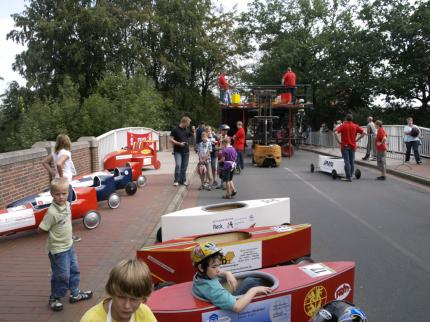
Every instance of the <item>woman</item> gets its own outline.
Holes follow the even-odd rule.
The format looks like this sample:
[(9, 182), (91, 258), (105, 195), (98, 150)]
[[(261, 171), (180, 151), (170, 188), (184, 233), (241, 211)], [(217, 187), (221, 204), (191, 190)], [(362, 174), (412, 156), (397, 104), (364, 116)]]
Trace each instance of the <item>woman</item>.
[(381, 172), (381, 176), (377, 177), (376, 180), (386, 180), (386, 157), (387, 143), (386, 145), (387, 139), (387, 135), (383, 127), (383, 122), (379, 120), (375, 122), (375, 126), (377, 131), (376, 140), (375, 138), (376, 146), (376, 155), (377, 165), (379, 169)]

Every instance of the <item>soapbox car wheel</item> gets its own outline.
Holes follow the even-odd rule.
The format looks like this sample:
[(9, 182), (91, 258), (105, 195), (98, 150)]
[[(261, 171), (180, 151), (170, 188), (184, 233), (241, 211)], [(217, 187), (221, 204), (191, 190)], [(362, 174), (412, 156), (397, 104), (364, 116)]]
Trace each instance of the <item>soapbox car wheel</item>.
[(354, 174), (356, 178), (356, 179), (360, 179), (361, 175), (361, 173), (360, 169), (356, 169), (354, 173)]
[(332, 170), (331, 175), (333, 180), (336, 180), (338, 176), (337, 173), (337, 171), (336, 170)]
[(147, 179), (145, 176), (142, 175), (138, 177), (136, 181), (138, 187), (144, 187), (146, 185)]
[(293, 260), (293, 263), (299, 265), (303, 265), (307, 264), (314, 263), (314, 260), (309, 256), (304, 256), (302, 257), (301, 257), (297, 259)]
[(160, 170), (161, 164), (161, 163), (158, 159), (154, 164), (154, 169), (158, 170), (159, 168)]
[(315, 167), (313, 163), (311, 163), (310, 166), (310, 172), (313, 173), (314, 173), (315, 169)]
[(127, 195), (134, 195), (137, 191), (137, 184), (134, 182), (131, 182), (127, 183), (125, 187), (125, 192), (126, 190)]
[(162, 241), (162, 229), (161, 227), (157, 230), (156, 237), (156, 241), (161, 243)]
[(89, 211), (84, 215), (83, 219), (83, 223), (84, 227), (91, 230), (97, 228), (101, 221), (101, 217), (99, 213), (95, 211)]
[(161, 282), (157, 284), (154, 286), (154, 290), (157, 290), (167, 287), (174, 285), (176, 285), (176, 283), (171, 281), (167, 281), (165, 282)]
[(120, 197), (118, 193), (113, 193), (109, 195), (108, 202), (108, 206), (113, 209), (115, 209), (119, 207), (121, 200), (120, 202)]

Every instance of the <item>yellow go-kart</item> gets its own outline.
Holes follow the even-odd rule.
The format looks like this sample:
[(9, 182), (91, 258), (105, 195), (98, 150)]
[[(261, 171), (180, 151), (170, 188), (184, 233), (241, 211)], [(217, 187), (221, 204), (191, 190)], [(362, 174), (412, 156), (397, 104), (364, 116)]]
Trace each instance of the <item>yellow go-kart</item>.
[(272, 144), (266, 145), (255, 144), (253, 148), (253, 159), (254, 163), (258, 166), (274, 167), (278, 167), (281, 165), (282, 155), (280, 146), (276, 144)]

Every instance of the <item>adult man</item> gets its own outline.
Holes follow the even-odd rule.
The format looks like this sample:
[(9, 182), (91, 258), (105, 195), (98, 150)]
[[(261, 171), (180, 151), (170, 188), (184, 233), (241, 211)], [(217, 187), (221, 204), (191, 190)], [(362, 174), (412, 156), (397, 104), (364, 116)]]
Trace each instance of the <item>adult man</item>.
[(367, 119), (368, 122), (367, 127), (366, 133), (368, 137), (367, 145), (366, 154), (362, 159), (363, 160), (368, 160), (370, 156), (371, 151), (372, 153), (372, 157), (370, 161), (375, 161), (376, 159), (375, 139), (376, 129), (375, 125), (373, 121), (373, 117), (369, 116)]
[[(335, 137), (338, 143), (340, 143), (342, 156), (344, 160), (345, 178), (341, 178), (344, 181), (352, 182), (352, 175), (354, 171), (354, 162), (355, 158), (356, 142), (362, 138), (365, 134), (362, 128), (356, 124), (352, 122), (353, 118), (351, 113), (346, 114), (346, 121), (336, 129), (336, 135)], [(357, 134), (361, 135), (357, 138)]]
[(223, 71), (218, 78), (218, 82), (220, 93), (220, 99), (222, 103), (230, 105), (231, 102), (229, 90), (229, 84), (224, 73)]
[(296, 90), (296, 74), (292, 71), (291, 67), (288, 67), (287, 72), (283, 75), (281, 83), (286, 87), (287, 91), (287, 93), (291, 93), (293, 103), (295, 102)]
[(244, 168), (244, 163), (243, 158), (245, 147), (245, 132), (243, 128), (243, 123), (239, 120), (236, 124), (237, 128), (237, 132), (236, 133), (233, 137), (234, 141), (234, 145), (233, 145), (237, 153), (237, 161), (238, 165), (242, 171)]
[(174, 150), (173, 152), (175, 160), (174, 186), (178, 186), (180, 184), (187, 186), (189, 185), (186, 181), (186, 173), (188, 165), (189, 159), (189, 150), (188, 139), (192, 134), (186, 129), (190, 126), (191, 119), (185, 115), (181, 120), (179, 125), (172, 130), (170, 134), (170, 141), (173, 145)]
[(404, 128), (404, 140), (406, 145), (406, 149), (405, 162), (409, 162), (410, 158), (411, 150), (411, 148), (413, 148), (415, 160), (419, 166), (422, 162), (420, 158), (419, 149), (420, 141), (419, 136), (420, 132), (418, 128), (413, 123), (413, 118), (408, 116), (407, 120), (407, 124)]

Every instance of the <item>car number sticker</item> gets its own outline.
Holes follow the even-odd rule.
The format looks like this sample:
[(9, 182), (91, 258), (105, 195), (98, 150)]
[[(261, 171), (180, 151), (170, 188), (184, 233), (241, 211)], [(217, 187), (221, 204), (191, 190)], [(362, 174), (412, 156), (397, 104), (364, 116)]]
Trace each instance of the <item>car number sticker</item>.
[(143, 164), (146, 165), (150, 165), (151, 163), (151, 158), (144, 158), (143, 160)]
[(310, 277), (314, 278), (332, 274), (336, 272), (332, 269), (321, 263), (315, 263), (317, 264), (313, 264), (300, 267), (299, 268)]
[(271, 227), (272, 230), (279, 233), (284, 232), (290, 231), (294, 229), (293, 228), (289, 226), (283, 225), (285, 226), (279, 226)]
[(130, 158), (133, 156), (130, 154), (126, 154), (128, 155), (120, 155), (116, 156), (116, 160), (121, 160)]

